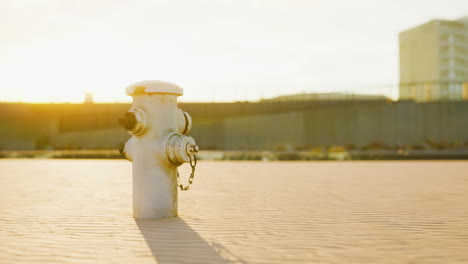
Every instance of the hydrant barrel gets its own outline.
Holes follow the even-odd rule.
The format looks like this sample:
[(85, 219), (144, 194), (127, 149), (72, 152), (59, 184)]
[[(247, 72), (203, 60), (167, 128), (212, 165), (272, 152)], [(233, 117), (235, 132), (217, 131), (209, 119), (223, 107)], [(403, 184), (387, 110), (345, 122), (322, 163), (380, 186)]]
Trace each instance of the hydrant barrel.
[(144, 81), (126, 87), (126, 93), (134, 98), (131, 109), (118, 121), (132, 136), (125, 145), (123, 152), (127, 159), (133, 162), (133, 214), (135, 218), (164, 218), (177, 216), (178, 180), (177, 167), (186, 162), (191, 162), (195, 157), (198, 148), (193, 138), (187, 135), (191, 127), (191, 117), (177, 107), (177, 97), (183, 95), (183, 90), (178, 86), (170, 83), (159, 81)]

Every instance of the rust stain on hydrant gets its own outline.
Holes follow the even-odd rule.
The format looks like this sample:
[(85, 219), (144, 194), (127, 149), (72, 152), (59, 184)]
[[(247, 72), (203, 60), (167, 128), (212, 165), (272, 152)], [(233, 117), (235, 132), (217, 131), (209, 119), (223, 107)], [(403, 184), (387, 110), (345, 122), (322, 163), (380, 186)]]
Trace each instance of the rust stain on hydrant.
[(125, 145), (123, 152), (126, 158), (133, 162), (133, 214), (135, 218), (164, 218), (177, 216), (177, 203), (178, 185), (182, 191), (189, 188), (178, 183), (179, 178), (177, 168), (184, 163), (190, 163), (192, 170), (188, 183), (192, 184), (196, 163), (196, 156), (198, 149), (194, 139), (187, 135), (191, 129), (192, 123), (190, 115), (177, 107), (177, 96), (183, 95), (183, 90), (178, 86), (170, 83), (159, 81), (144, 81), (132, 85), (126, 88), (126, 93), (133, 97), (133, 104), (131, 108), (123, 117), (119, 118), (119, 122), (132, 136)]

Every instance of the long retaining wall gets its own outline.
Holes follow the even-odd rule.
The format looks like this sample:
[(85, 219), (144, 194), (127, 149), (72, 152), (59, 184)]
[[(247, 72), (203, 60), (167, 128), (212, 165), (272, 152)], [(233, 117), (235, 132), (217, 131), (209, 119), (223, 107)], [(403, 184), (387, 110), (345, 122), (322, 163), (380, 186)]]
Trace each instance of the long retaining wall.
[[(372, 144), (379, 144), (391, 146), (416, 145), (429, 141), (462, 144), (468, 143), (468, 101), (416, 103), (411, 101), (393, 102), (371, 101), (363, 102), (293, 103), (239, 103), (223, 104), (207, 103), (181, 104), (180, 107), (192, 115), (194, 122), (192, 134), (202, 149), (231, 150), (271, 150), (281, 148), (299, 148), (352, 145), (360, 147)], [(117, 148), (123, 144), (129, 136), (116, 122), (117, 117), (121, 115), (129, 108), (129, 104), (57, 105), (0, 104), (0, 150), (59, 149), (108, 149)]]
[(325, 106), (310, 110), (294, 111), (282, 113), (256, 115), (245, 117), (235, 117), (209, 122), (200, 123), (196, 125), (193, 134), (202, 145), (213, 149), (236, 150), (240, 149), (244, 150), (273, 149), (283, 146), (342, 146), (349, 145), (362, 146), (379, 143), (390, 146), (422, 144), (427, 141), (438, 142), (457, 143), (462, 144), (468, 141), (468, 102), (443, 102), (425, 103), (399, 102), (389, 104)]

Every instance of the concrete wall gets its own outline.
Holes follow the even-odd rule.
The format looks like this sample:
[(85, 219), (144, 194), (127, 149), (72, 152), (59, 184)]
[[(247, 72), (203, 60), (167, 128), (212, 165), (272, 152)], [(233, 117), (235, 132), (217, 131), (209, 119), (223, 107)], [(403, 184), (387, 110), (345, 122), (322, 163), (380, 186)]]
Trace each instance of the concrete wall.
[(376, 141), (389, 146), (422, 144), (427, 140), (438, 142), (468, 142), (468, 102), (455, 102), (451, 103), (441, 102), (421, 103), (403, 102), (389, 104), (333, 106), (323, 107), (312, 110), (298, 111), (242, 117), (227, 118), (221, 121), (209, 122), (195, 124), (193, 133), (202, 148), (233, 150), (273, 149), (283, 146), (342, 146), (350, 144), (357, 146), (366, 146)]
[[(439, 80), (439, 21), (434, 20), (427, 23), (400, 33), (399, 35), (400, 53), (400, 82), (405, 83), (422, 82), (435, 81)], [(406, 100), (409, 97), (399, 97)], [(405, 91), (400, 91), (401, 95), (403, 95)]]
[[(247, 104), (243, 103), (223, 104), (182, 104), (182, 108), (192, 114), (194, 123), (192, 134), (202, 149), (237, 150), (269, 150), (281, 147), (342, 146), (350, 144), (357, 146), (364, 146), (376, 141), (388, 145), (406, 145), (421, 144), (427, 139), (437, 142), (468, 142), (468, 101), (416, 103), (407, 100), (395, 103), (378, 102), (368, 103), (345, 103), (313, 104), (305, 105), (303, 101), (297, 104)], [(38, 106), (23, 104), (0, 104), (0, 150), (43, 149), (51, 148), (60, 149), (68, 148), (103, 149), (119, 148), (130, 136), (126, 131), (118, 126), (116, 121), (130, 106), (122, 104), (109, 105), (66, 105)]]

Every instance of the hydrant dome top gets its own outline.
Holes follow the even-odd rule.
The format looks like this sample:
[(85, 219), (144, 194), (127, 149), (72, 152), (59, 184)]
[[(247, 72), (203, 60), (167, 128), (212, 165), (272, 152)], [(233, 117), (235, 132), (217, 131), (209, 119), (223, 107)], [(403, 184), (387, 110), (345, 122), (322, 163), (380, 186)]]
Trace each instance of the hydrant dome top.
[(179, 95), (177, 96), (183, 95), (183, 89), (177, 85), (167, 82), (156, 80), (149, 80), (147, 81), (143, 81), (135, 83), (131, 85), (126, 88), (126, 94), (131, 96), (139, 94), (151, 94), (155, 93), (170, 94)]

